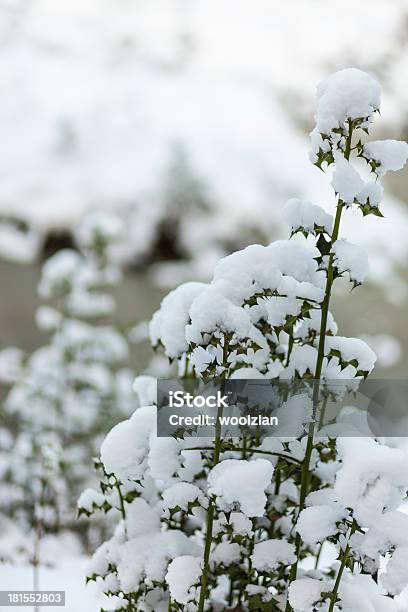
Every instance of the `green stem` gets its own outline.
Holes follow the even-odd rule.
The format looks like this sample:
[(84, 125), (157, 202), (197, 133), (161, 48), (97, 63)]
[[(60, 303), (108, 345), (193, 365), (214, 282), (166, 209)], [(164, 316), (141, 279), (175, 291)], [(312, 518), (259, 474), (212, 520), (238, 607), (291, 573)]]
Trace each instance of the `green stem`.
[[(257, 453), (282, 458), (286, 460), (290, 461), (294, 463), (301, 463), (300, 460), (285, 454), (277, 452), (273, 452), (261, 450), (257, 448), (245, 448), (246, 453)], [(192, 447), (183, 449), (185, 451), (191, 451), (195, 450), (206, 451), (210, 451), (214, 450), (213, 447)], [(239, 447), (233, 447), (229, 446), (221, 450), (236, 452), (241, 452), (244, 450)]]
[(126, 538), (127, 538), (127, 533), (126, 514), (125, 503), (121, 489), (120, 484), (120, 483), (116, 478), (115, 484), (115, 488), (117, 489), (119, 500), (119, 509), (121, 513), (124, 524), (124, 530)]
[(289, 364), (291, 355), (293, 349), (294, 341), (294, 323), (292, 323), (289, 335), (289, 339), (287, 356), (285, 364), (286, 368)]
[(316, 556), (314, 569), (317, 570), (319, 565), (319, 563), (325, 541), (324, 539), (320, 544), (318, 552)]
[(126, 512), (124, 503), (124, 499), (122, 494), (119, 482), (116, 479), (115, 486), (117, 490), (119, 499), (120, 511), (124, 520), (126, 519)]
[(339, 586), (344, 572), (350, 551), (350, 547), (347, 546), (342, 557), (341, 565), (338, 571), (335, 583), (332, 592), (331, 590), (331, 595), (330, 599), (331, 599), (329, 607), (328, 612), (333, 612), (335, 604), (337, 600)]
[[(332, 287), (334, 280), (334, 270), (333, 266), (334, 254), (330, 251), (328, 266), (324, 299), (321, 308), (321, 320), (319, 336), (318, 353), (316, 362), (314, 378), (313, 407), (313, 412), (315, 414), (319, 398), (321, 374), (325, 353), (325, 340)], [(313, 419), (309, 426), (308, 437), (305, 455), (302, 468), (301, 483), (298, 516), (305, 507), (305, 500), (308, 493), (311, 474), (310, 471), (310, 462), (314, 444), (315, 423)], [(342, 213), (345, 204), (339, 198), (331, 238), (331, 247), (338, 238)], [(297, 533), (295, 538), (296, 560), (291, 567), (289, 575), (289, 584), (295, 580), (297, 576), (297, 569), (300, 556), (302, 541), (301, 536)], [(349, 129), (344, 154), (345, 159), (349, 160), (351, 151), (353, 128), (353, 122), (348, 120)], [(284, 612), (290, 612), (292, 609), (288, 599)]]
[[(210, 555), (215, 509), (215, 500), (210, 498), (207, 514), (206, 533), (203, 562), (203, 569), (201, 577), (201, 585), (198, 612), (203, 612), (205, 604)], [(218, 465), (222, 448), (221, 429), (221, 423), (220, 421), (223, 411), (222, 405), (220, 405), (217, 412), (215, 431), (214, 453), (213, 458), (213, 466)], [(229, 339), (226, 333), (224, 335), (223, 358), (223, 370), (221, 384), (221, 394), (224, 394), (225, 382), (228, 365), (228, 349)]]

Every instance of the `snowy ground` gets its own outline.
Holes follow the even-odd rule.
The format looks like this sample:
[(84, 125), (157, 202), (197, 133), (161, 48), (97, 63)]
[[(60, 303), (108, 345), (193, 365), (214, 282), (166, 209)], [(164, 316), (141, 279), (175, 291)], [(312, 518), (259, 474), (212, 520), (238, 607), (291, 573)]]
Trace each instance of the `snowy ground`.
[[(40, 590), (62, 590), (66, 592), (66, 605), (64, 609), (68, 612), (97, 612), (100, 608), (102, 601), (98, 598), (94, 582), (86, 585), (84, 580), (88, 559), (84, 557), (73, 557), (59, 559), (58, 569), (41, 568), (40, 579)], [(0, 565), (0, 590), (31, 590), (33, 583), (32, 566)], [(28, 607), (19, 607), (13, 606), (13, 610), (22, 612), (27, 611)], [(47, 607), (46, 609), (62, 609)]]
[[(86, 574), (88, 561), (87, 557), (62, 557), (58, 563), (58, 568), (53, 569), (41, 568), (40, 585), (40, 590), (64, 590), (66, 594), (66, 612), (98, 612), (103, 604), (102, 598), (97, 592), (95, 583), (85, 584), (84, 578)], [(0, 590), (31, 590), (33, 582), (32, 568), (30, 566), (0, 565)], [(333, 558), (333, 549), (328, 544), (322, 557), (320, 567), (328, 566)], [(408, 604), (408, 593), (404, 593), (396, 599), (399, 612), (406, 612)], [(13, 606), (14, 612), (25, 612), (30, 608)], [(45, 609), (55, 609), (49, 607)]]

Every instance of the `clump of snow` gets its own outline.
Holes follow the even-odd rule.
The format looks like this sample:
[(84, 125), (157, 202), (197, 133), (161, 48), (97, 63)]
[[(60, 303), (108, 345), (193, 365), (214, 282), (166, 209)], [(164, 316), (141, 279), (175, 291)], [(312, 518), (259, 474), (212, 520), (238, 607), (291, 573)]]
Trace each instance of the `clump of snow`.
[(314, 259), (317, 252), (293, 241), (287, 240), (279, 240), (266, 247), (259, 245), (253, 245), (232, 254), (220, 260), (214, 270), (213, 282), (219, 291), (235, 303), (241, 303), (256, 293), (262, 293), (267, 289), (271, 290), (278, 289), (282, 276), (290, 277), (299, 282), (308, 282), (320, 288), (323, 278)]
[(102, 507), (105, 501), (105, 498), (103, 494), (90, 488), (84, 490), (78, 500), (77, 505), (79, 509), (83, 509), (88, 512), (92, 512), (96, 506), (96, 508)]
[(327, 587), (325, 583), (316, 579), (305, 577), (307, 578), (300, 578), (295, 580), (290, 584), (288, 593), (289, 601), (295, 612), (309, 612), (314, 609), (314, 605), (321, 599), (321, 593), (325, 591)]
[(239, 563), (241, 559), (241, 552), (240, 547), (238, 543), (222, 542), (217, 544), (211, 553), (211, 562), (216, 565), (221, 564), (227, 566)]
[(340, 155), (336, 161), (336, 165), (332, 181), (333, 188), (343, 202), (347, 204), (351, 205), (365, 187), (364, 182), (358, 171), (354, 168), (350, 162)]
[(197, 502), (205, 506), (205, 499), (200, 489), (195, 485), (185, 482), (177, 482), (162, 493), (163, 503), (163, 508), (172, 509), (178, 507), (187, 512), (189, 504)]
[(194, 367), (195, 372), (199, 375), (206, 370), (211, 363), (215, 360), (216, 356), (214, 352), (211, 352), (211, 347), (205, 349), (201, 346), (197, 346), (191, 353), (189, 360), (190, 364)]
[(348, 513), (340, 507), (336, 507), (332, 505), (319, 505), (306, 508), (300, 513), (296, 526), (296, 530), (307, 544), (313, 544), (323, 541), (337, 532), (337, 523), (343, 519)]
[(333, 225), (333, 216), (328, 213), (322, 208), (308, 201), (304, 201), (297, 198), (292, 198), (284, 205), (283, 216), (285, 220), (294, 232), (303, 229), (311, 233), (315, 232), (317, 228), (322, 228), (327, 234), (331, 233)]
[(378, 207), (381, 202), (382, 202), (384, 193), (384, 189), (382, 185), (379, 181), (367, 181), (362, 189), (356, 196), (357, 201), (362, 205), (369, 204), (373, 207)]
[(358, 365), (358, 369), (367, 372), (371, 372), (376, 362), (376, 355), (368, 345), (364, 341), (357, 338), (352, 338), (337, 336), (327, 336), (325, 344), (327, 354), (330, 354), (330, 351), (334, 351), (339, 352), (343, 361), (349, 362), (356, 361)]
[(276, 289), (281, 278), (282, 273), (279, 266), (279, 262), (275, 261), (269, 248), (258, 245), (250, 245), (244, 249), (231, 254), (219, 261), (215, 267), (213, 278), (217, 288), (223, 295), (228, 296), (230, 300), (234, 303), (240, 304), (254, 294), (261, 293), (268, 288)]
[(381, 575), (380, 582), (383, 587), (387, 590), (387, 592), (394, 596), (402, 593), (406, 587), (408, 582), (408, 545), (402, 546), (397, 545), (390, 559), (387, 564), (386, 571)]
[[(283, 403), (276, 413), (279, 423), (279, 435), (285, 437), (283, 436), (301, 435), (304, 430), (304, 425), (311, 421), (313, 413), (313, 407), (311, 399), (304, 392), (293, 396)], [(262, 448), (268, 449), (269, 445), (273, 448), (271, 444), (266, 444), (264, 440)]]
[(231, 302), (212, 287), (198, 296), (191, 305), (190, 312), (191, 322), (186, 327), (186, 337), (189, 342), (201, 343), (203, 340), (203, 334), (213, 332), (218, 329), (224, 332), (229, 332), (236, 335), (237, 339), (243, 339), (256, 336), (256, 331), (250, 319), (248, 312)]
[(336, 128), (343, 126), (348, 119), (370, 118), (380, 106), (381, 96), (381, 88), (378, 82), (371, 76), (365, 72), (355, 68), (346, 68), (331, 75), (322, 81), (317, 88), (316, 128), (320, 133), (328, 134)]
[(135, 538), (146, 534), (160, 531), (160, 513), (143, 498), (136, 498), (131, 504), (127, 504), (126, 509), (126, 522), (127, 534), (129, 538)]
[(207, 287), (205, 283), (190, 282), (182, 285), (167, 295), (163, 300), (160, 308), (154, 315), (150, 324), (150, 338), (154, 347), (160, 342), (164, 347), (166, 355), (172, 358), (177, 357), (188, 348), (185, 336), (185, 328), (190, 319), (189, 311), (192, 303)]
[(378, 552), (385, 554), (392, 549), (391, 555), (387, 562), (385, 569), (380, 575), (380, 584), (392, 595), (398, 595), (403, 591), (407, 584), (408, 580), (408, 519), (407, 515), (398, 511), (390, 511), (378, 516), (378, 518), (365, 535), (361, 547), (361, 552), (376, 560)]
[(284, 379), (294, 377), (296, 372), (301, 377), (308, 373), (314, 374), (317, 358), (317, 350), (315, 347), (307, 345), (294, 345), (291, 355), (289, 366), (281, 373), (281, 378)]
[(353, 509), (356, 519), (367, 525), (371, 525), (376, 522), (384, 509), (393, 509), (402, 499), (404, 489), (408, 486), (407, 455), (404, 451), (398, 448), (391, 448), (370, 438), (339, 438), (336, 443), (342, 463), (341, 467), (337, 474), (334, 488), (338, 501), (345, 506)]
[(398, 612), (397, 604), (394, 600), (384, 595), (379, 585), (373, 579), (370, 575), (358, 574), (351, 577), (347, 577), (340, 582), (339, 593), (342, 609), (349, 610), (380, 612)]
[(140, 375), (135, 378), (133, 382), (133, 390), (137, 395), (141, 406), (152, 405), (157, 403), (157, 381), (154, 377), (147, 375)]
[(254, 551), (251, 558), (253, 567), (260, 572), (270, 571), (275, 569), (278, 564), (290, 565), (296, 560), (295, 549), (294, 545), (289, 543), (284, 540), (274, 539), (266, 540), (255, 544)]
[(231, 510), (238, 504), (241, 511), (248, 517), (262, 516), (264, 512), (266, 501), (265, 491), (271, 481), (273, 470), (271, 463), (263, 459), (257, 459), (252, 461), (229, 459), (221, 462), (210, 471), (208, 477), (208, 494), (216, 496), (218, 506), (223, 510)]
[(201, 573), (201, 559), (190, 555), (184, 555), (174, 559), (169, 565), (165, 578), (170, 590), (171, 597), (178, 603), (185, 605), (192, 601), (194, 601), (197, 595), (197, 585), (200, 579)]
[(357, 245), (351, 243), (343, 238), (334, 242), (332, 249), (335, 255), (334, 259), (334, 263), (340, 273), (349, 272), (350, 280), (357, 283), (363, 283), (369, 272), (369, 266), (367, 253), (364, 249)]
[(115, 553), (120, 587), (125, 593), (131, 593), (136, 591), (142, 581), (148, 586), (156, 582), (164, 581), (169, 562), (175, 558), (194, 552), (198, 553), (199, 549), (182, 531), (170, 530), (166, 532), (148, 532), (125, 542)]
[[(320, 333), (321, 321), (321, 309), (312, 309), (309, 313), (309, 317), (304, 319), (303, 321), (299, 323), (294, 332), (294, 337), (306, 340), (310, 336), (314, 336)], [(327, 317), (326, 332), (332, 335), (337, 335), (338, 327), (330, 310)]]
[(162, 481), (166, 484), (171, 481), (174, 474), (180, 467), (181, 460), (180, 449), (178, 441), (174, 438), (156, 437), (156, 427), (153, 428), (150, 439), (150, 444), (148, 458), (149, 475), (153, 478)]
[(145, 468), (145, 460), (148, 453), (150, 436), (156, 427), (156, 406), (141, 407), (133, 414), (131, 418), (116, 425), (108, 434), (102, 444), (101, 449), (101, 459), (106, 469), (107, 473), (114, 473), (117, 477), (125, 479), (139, 480), (143, 475)]
[(213, 533), (216, 534), (227, 531), (227, 529), (232, 527), (233, 533), (236, 535), (245, 536), (249, 536), (253, 535), (253, 529), (252, 520), (244, 514), (240, 512), (230, 512), (228, 519), (224, 512), (221, 512), (218, 519), (214, 523)]
[(397, 171), (403, 168), (408, 158), (408, 143), (404, 141), (388, 140), (380, 140), (378, 141), (371, 141), (365, 144), (363, 150), (363, 155), (369, 159), (374, 160), (378, 165), (375, 170), (376, 174), (381, 177), (385, 175), (388, 171)]

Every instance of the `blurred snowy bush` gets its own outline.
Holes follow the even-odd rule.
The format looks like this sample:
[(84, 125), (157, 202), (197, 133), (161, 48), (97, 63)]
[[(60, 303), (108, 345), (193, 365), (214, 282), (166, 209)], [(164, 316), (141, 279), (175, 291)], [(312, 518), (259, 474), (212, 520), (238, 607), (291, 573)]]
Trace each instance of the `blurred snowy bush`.
[(28, 356), (15, 347), (0, 351), (0, 380), (11, 387), (4, 402), (3, 421), (0, 433), (1, 513), (14, 519), (23, 532), (40, 540), (48, 533), (59, 533), (68, 528), (77, 531), (75, 521), (75, 503), (78, 495), (91, 476), (87, 465), (98, 448), (100, 432), (134, 410), (137, 404), (132, 388), (134, 375), (127, 365), (129, 350), (126, 335), (109, 323), (109, 317), (116, 306), (108, 288), (120, 282), (120, 270), (110, 262), (111, 250), (124, 234), (120, 220), (108, 213), (89, 213), (78, 231), (78, 242), (82, 248), (80, 252), (67, 249), (60, 251), (44, 262), (38, 292), (50, 304), (41, 306), (36, 313), (37, 325), (52, 335), (49, 342)]

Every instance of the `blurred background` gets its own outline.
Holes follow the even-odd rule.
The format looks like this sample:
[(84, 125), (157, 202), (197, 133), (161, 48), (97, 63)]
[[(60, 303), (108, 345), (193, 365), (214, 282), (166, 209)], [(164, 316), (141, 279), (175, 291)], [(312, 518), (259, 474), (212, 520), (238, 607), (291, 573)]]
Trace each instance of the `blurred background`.
[[(189, 278), (207, 278), (215, 261), (224, 254), (255, 241), (266, 243), (288, 233), (281, 220), (282, 206), (289, 197), (300, 196), (330, 208), (333, 204), (327, 178), (308, 162), (308, 134), (313, 124), (315, 85), (330, 72), (351, 65), (367, 70), (380, 79), (383, 87), (382, 115), (377, 121), (377, 136), (403, 138), (408, 136), (407, 88), (408, 8), (403, 0), (325, 2), (321, 0), (274, 3), (264, 0), (57, 0), (0, 0), (0, 272), (2, 283), (0, 303), (0, 348), (15, 345), (30, 351), (43, 342), (32, 316), (37, 305), (36, 289), (41, 261), (60, 248), (75, 246), (75, 229), (89, 209), (113, 210), (125, 220), (127, 232), (116, 254), (126, 272), (118, 291), (117, 320), (129, 324), (148, 318), (167, 289)], [(371, 263), (370, 283), (351, 294), (341, 290), (334, 309), (344, 334), (364, 336), (380, 355), (378, 375), (406, 375), (403, 357), (408, 348), (406, 265), (408, 254), (407, 172), (391, 177), (383, 210), (386, 220), (350, 214), (343, 232), (367, 248)]]
[[(0, 350), (16, 346), (0, 367), (0, 397), (5, 397), (20, 375), (9, 375), (10, 363), (51, 343), (50, 325), (39, 325), (38, 307), (45, 302), (36, 293), (44, 260), (65, 248), (81, 251), (80, 228), (89, 214), (115, 213), (126, 228), (110, 254), (124, 276), (111, 290), (117, 305), (109, 321), (119, 328), (131, 345), (124, 382), (147, 368), (159, 374), (163, 365), (148, 348), (145, 324), (169, 289), (188, 279), (209, 280), (215, 262), (224, 255), (254, 242), (266, 243), (289, 234), (282, 220), (282, 206), (291, 197), (306, 198), (333, 211), (334, 202), (329, 178), (308, 161), (308, 135), (313, 126), (316, 84), (335, 70), (354, 65), (375, 75), (384, 87), (381, 114), (376, 121), (374, 137), (408, 139), (408, 7), (405, 0), (286, 1), (245, 0), (0, 0)], [(387, 177), (383, 219), (348, 211), (342, 229), (343, 236), (367, 248), (371, 265), (370, 282), (350, 293), (348, 285), (338, 282), (332, 305), (342, 334), (363, 337), (379, 355), (375, 377), (406, 377), (408, 373), (408, 267), (408, 171)], [(7, 543), (0, 541), (0, 560), (10, 561), (6, 551), (23, 549), (21, 543), (33, 527), (33, 517), (20, 519), (32, 478), (31, 470), (18, 464), (17, 481), (10, 464), (20, 455), (15, 442), (30, 433), (31, 406), (26, 404), (20, 421), (5, 411), (6, 426), (0, 429), (0, 473), (6, 475), (4, 487), (16, 504), (3, 512), (24, 534), (2, 527)], [(71, 565), (64, 567), (62, 587), (77, 593), (75, 612), (94, 610), (81, 589), (86, 571), (82, 551), (69, 537), (79, 484), (70, 489), (66, 523), (44, 543), (45, 558), (53, 561), (72, 546)], [(17, 588), (31, 588), (28, 577), (14, 566), (0, 570), (0, 577)], [(81, 487), (93, 477), (90, 459), (75, 459), (85, 467), (79, 478)], [(121, 390), (127, 408), (115, 412), (116, 422), (132, 411), (128, 388)], [(84, 544), (88, 554), (102, 539), (98, 529)], [(42, 584), (56, 589), (56, 574), (44, 569)], [(77, 448), (89, 454), (91, 450), (86, 437)], [(96, 444), (106, 423), (96, 426)], [(46, 367), (53, 373), (52, 359)]]
[[(130, 323), (147, 317), (159, 302), (163, 289), (187, 278), (208, 277), (215, 259), (225, 253), (255, 241), (267, 242), (288, 232), (281, 222), (281, 209), (288, 197), (301, 196), (330, 207), (331, 197), (328, 180), (309, 164), (307, 135), (313, 125), (315, 85), (331, 71), (354, 64), (378, 77), (384, 88), (382, 116), (376, 123), (381, 136), (404, 138), (408, 134), (407, 87), (408, 8), (404, 1), (342, 2), (341, 7), (319, 0), (281, 3), (222, 0), (1, 0), (0, 5), (0, 135), (0, 243), (2, 294), (0, 305), (0, 346), (16, 345), (33, 350), (41, 341), (33, 320), (40, 261), (58, 249), (75, 245), (75, 228), (88, 209), (113, 209), (125, 219), (128, 231), (118, 256), (126, 267), (125, 279), (119, 290), (117, 316)], [(406, 208), (406, 173), (387, 183), (389, 198), (384, 207), (385, 220), (373, 218), (363, 224), (357, 215), (348, 220), (357, 238), (367, 246), (372, 264), (371, 286), (338, 298), (337, 314), (345, 334), (369, 336), (380, 354), (380, 365), (392, 368), (396, 375), (402, 374), (401, 358), (408, 345), (408, 331), (405, 323), (408, 208)]]

